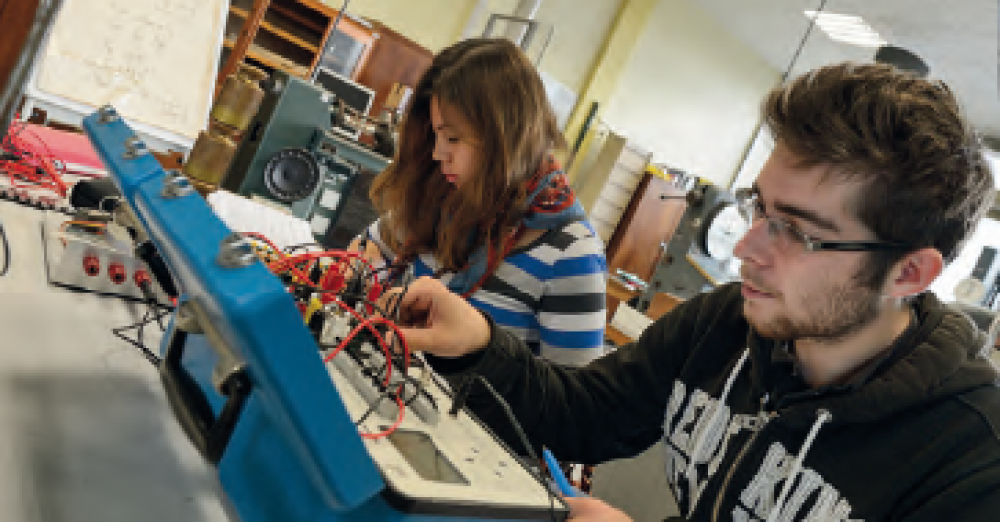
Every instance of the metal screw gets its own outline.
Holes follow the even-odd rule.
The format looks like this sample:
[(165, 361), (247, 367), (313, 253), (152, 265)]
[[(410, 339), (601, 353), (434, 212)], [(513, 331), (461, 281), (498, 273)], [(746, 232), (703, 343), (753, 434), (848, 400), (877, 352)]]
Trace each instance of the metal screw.
[(162, 197), (169, 199), (177, 198), (194, 192), (194, 188), (187, 177), (177, 170), (169, 170), (164, 180), (164, 187), (161, 193)]
[(125, 148), (124, 159), (134, 159), (150, 153), (141, 139), (134, 135), (126, 139), (125, 144)]
[(175, 324), (177, 329), (194, 334), (200, 334), (204, 332), (196, 317), (194, 312), (191, 308), (190, 301), (185, 301), (179, 306), (175, 315)]
[(211, 379), (213, 386), (221, 395), (229, 395), (228, 385), (230, 380), (245, 370), (246, 366), (244, 362), (237, 360), (231, 359), (229, 360), (221, 361), (214, 367), (211, 375)]
[(106, 124), (114, 122), (120, 119), (113, 106), (109, 105), (105, 105), (99, 109), (98, 122), (102, 124)]
[(257, 259), (250, 242), (246, 240), (243, 236), (237, 233), (232, 233), (223, 240), (220, 246), (220, 251), (216, 261), (222, 266), (228, 268), (238, 268), (247, 266), (251, 264)]

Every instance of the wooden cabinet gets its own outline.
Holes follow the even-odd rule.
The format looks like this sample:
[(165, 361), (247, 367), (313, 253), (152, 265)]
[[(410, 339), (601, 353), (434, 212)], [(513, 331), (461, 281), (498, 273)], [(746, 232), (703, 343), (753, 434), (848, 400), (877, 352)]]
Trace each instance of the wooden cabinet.
[(434, 56), (429, 50), (410, 40), (391, 29), (376, 21), (372, 21), (373, 41), (369, 56), (356, 70), (355, 80), (359, 83), (373, 89), (375, 94), (370, 111), (370, 115), (379, 115), (395, 82), (414, 89), (420, 77), (430, 66)]
[[(231, 0), (225, 31), (218, 85), (235, 69), (237, 64), (242, 61), (268, 71), (279, 69), (301, 78), (307, 78), (319, 61), (338, 11), (316, 0)], [(348, 16), (343, 16), (339, 22), (337, 32), (360, 42), (362, 50), (356, 58), (356, 62), (363, 61), (373, 37), (370, 31), (360, 22)]]
[(333, 29), (339, 11), (316, 0), (232, 0), (228, 16), (217, 88), (221, 87), (224, 80), (243, 61), (269, 72), (278, 68), (301, 78), (308, 78), (317, 66), (349, 78), (376, 91), (368, 114), (375, 116), (379, 114), (395, 82), (413, 88), (434, 57), (431, 52), (378, 22), (361, 19), (345, 14)]
[(628, 272), (647, 282), (652, 276), (663, 251), (662, 246), (669, 243), (687, 207), (684, 190), (678, 188), (670, 181), (646, 172), (629, 200), (606, 249), (609, 271), (612, 275), (618, 269)]

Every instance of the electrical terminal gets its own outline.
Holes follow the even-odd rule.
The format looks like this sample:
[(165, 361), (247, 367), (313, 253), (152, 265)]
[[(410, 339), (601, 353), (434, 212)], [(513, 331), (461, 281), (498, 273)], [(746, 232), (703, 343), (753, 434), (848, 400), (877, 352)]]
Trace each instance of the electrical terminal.
[(145, 285), (151, 284), (151, 278), (148, 273), (144, 270), (139, 270), (135, 271), (133, 279), (137, 286), (142, 287)]
[(84, 271), (87, 275), (93, 277), (99, 275), (100, 271), (100, 261), (98, 257), (94, 255), (88, 255), (83, 258), (83, 262), (82, 262)]
[(114, 284), (119, 285), (123, 283), (127, 280), (127, 272), (124, 265), (120, 262), (116, 262), (109, 263), (108, 271), (108, 275), (110, 279)]
[(326, 320), (323, 325), (320, 336), (319, 345), (326, 347), (335, 347), (340, 345), (346, 338), (352, 329), (351, 324), (353, 318), (346, 312), (339, 309), (326, 314)]

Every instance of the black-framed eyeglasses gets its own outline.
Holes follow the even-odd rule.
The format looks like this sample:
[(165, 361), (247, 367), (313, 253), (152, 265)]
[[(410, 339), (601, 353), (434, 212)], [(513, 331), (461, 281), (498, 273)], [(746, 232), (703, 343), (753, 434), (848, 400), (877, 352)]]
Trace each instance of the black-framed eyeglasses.
[(766, 214), (764, 205), (756, 191), (750, 188), (746, 188), (736, 191), (736, 203), (741, 213), (751, 227), (761, 219), (765, 219), (768, 236), (772, 242), (779, 250), (789, 253), (799, 251), (811, 252), (822, 251), (886, 251), (915, 249), (913, 245), (898, 242), (886, 241), (825, 241), (811, 237), (783, 218)]

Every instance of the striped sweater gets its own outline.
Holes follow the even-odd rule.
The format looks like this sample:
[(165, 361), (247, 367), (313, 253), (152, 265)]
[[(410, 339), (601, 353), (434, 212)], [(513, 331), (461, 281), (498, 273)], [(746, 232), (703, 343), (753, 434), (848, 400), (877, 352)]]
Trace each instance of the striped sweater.
[[(603, 245), (590, 223), (578, 220), (549, 231), (526, 246), (514, 249), (500, 264), (497, 269), (468, 300), (475, 307), (487, 313), (500, 325), (505, 327), (525, 342), (534, 353), (559, 364), (581, 366), (602, 355), (605, 319), (606, 263)], [(411, 265), (415, 277), (434, 275), (441, 264), (430, 254), (422, 254)], [(379, 222), (375, 221), (368, 229), (367, 237), (378, 245), (389, 262), (393, 256), (378, 234)], [(445, 273), (441, 278), (446, 284), (453, 274)]]

